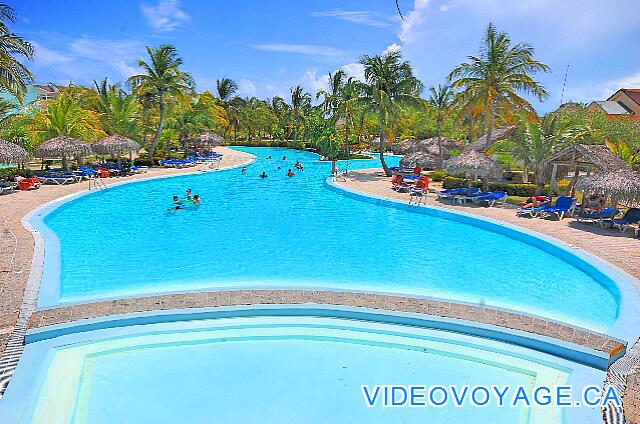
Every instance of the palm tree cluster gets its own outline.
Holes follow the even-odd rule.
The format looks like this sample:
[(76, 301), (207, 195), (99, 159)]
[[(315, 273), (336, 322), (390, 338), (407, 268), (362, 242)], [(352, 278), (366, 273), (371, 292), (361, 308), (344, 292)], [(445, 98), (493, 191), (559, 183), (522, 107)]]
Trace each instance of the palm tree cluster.
[[(515, 124), (519, 129), (513, 137), (493, 145), (489, 150), (504, 154), (524, 171), (525, 182), (532, 171), (538, 185), (543, 184), (548, 172), (547, 159), (561, 148), (575, 142), (607, 144), (618, 155), (636, 166), (640, 166), (640, 127), (628, 120), (608, 119), (582, 105), (561, 108), (540, 118), (528, 98), (544, 99), (549, 95), (543, 85), (534, 78), (537, 73), (549, 71), (549, 67), (536, 59), (533, 47), (526, 43), (514, 43), (507, 34), (488, 24), (478, 54), (470, 56), (450, 72), (445, 82), (428, 88), (426, 98), (421, 97), (424, 90), (411, 65), (398, 51), (362, 57), (359, 62), (365, 71), (363, 81), (349, 76), (340, 70), (329, 74), (327, 87), (311, 94), (299, 85), (292, 87), (287, 98), (277, 96), (267, 99), (239, 96), (237, 83), (227, 76), (216, 81), (215, 92), (197, 92), (193, 77), (184, 70), (184, 63), (174, 46), (147, 47), (147, 57), (136, 60), (141, 71), (122, 84), (111, 84), (105, 78), (89, 87), (69, 85), (58, 98), (20, 107), (0, 100), (0, 136), (32, 151), (42, 140), (61, 135), (73, 137), (90, 142), (108, 135), (123, 135), (142, 145), (149, 161), (187, 149), (198, 134), (207, 131), (219, 133), (228, 143), (322, 149), (330, 139), (331, 156), (349, 158), (353, 150), (367, 148), (378, 151), (385, 173), (390, 174), (383, 153), (402, 139), (437, 138), (436, 168), (441, 169), (445, 159), (455, 153), (443, 149), (444, 137), (468, 143), (484, 135), (491, 141), (495, 127)], [(32, 59), (34, 52), (30, 44), (10, 31), (7, 25), (15, 20), (15, 13), (6, 5), (0, 4), (0, 89), (13, 94), (19, 100), (23, 99), (26, 87), (33, 77), (19, 59)]]

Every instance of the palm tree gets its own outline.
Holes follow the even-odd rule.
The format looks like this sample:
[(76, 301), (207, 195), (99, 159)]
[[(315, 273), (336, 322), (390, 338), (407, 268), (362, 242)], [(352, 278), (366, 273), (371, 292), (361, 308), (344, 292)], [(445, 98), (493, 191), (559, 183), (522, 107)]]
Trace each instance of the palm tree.
[[(238, 90), (238, 86), (235, 81), (226, 77), (216, 80), (216, 89), (218, 94), (218, 98), (222, 101), (222, 106), (227, 114), (228, 115), (230, 114), (230, 106), (229, 102), (231, 98)], [(224, 138), (227, 138), (228, 129), (226, 127), (224, 133)], [(231, 120), (230, 116), (227, 117), (227, 119)]]
[(140, 106), (134, 95), (126, 93), (119, 84), (109, 85), (106, 78), (99, 83), (94, 80), (94, 84), (97, 94), (98, 94), (93, 104), (93, 109), (100, 113), (100, 119), (103, 128), (109, 135), (118, 134), (131, 137), (137, 136), (138, 124), (138, 119), (141, 117), (140, 112)]
[(146, 47), (150, 60), (150, 64), (139, 58), (136, 64), (143, 69), (145, 73), (130, 77), (128, 81), (131, 87), (139, 89), (141, 93), (151, 95), (159, 107), (159, 122), (149, 150), (149, 159), (153, 160), (159, 137), (164, 128), (165, 118), (166, 94), (180, 96), (184, 94), (193, 92), (194, 82), (189, 74), (178, 69), (183, 63), (182, 58), (178, 56), (176, 48), (170, 45), (163, 45), (154, 49)]
[(499, 106), (505, 107), (535, 116), (535, 111), (532, 105), (518, 94), (531, 94), (542, 100), (548, 96), (547, 92), (541, 84), (533, 79), (531, 75), (540, 71), (546, 72), (550, 70), (548, 66), (533, 59), (534, 48), (526, 43), (518, 43), (513, 45), (508, 34), (504, 32), (498, 32), (493, 24), (489, 24), (482, 43), (479, 56), (468, 56), (469, 62), (465, 62), (455, 67), (448, 76), (453, 88), (463, 88), (460, 99), (467, 109), (480, 105), (483, 110), (487, 125), (487, 140), (491, 141), (492, 131), (496, 121)]
[(437, 129), (438, 149), (439, 153), (438, 158), (438, 168), (442, 169), (444, 159), (444, 155), (442, 147), (442, 127), (444, 120), (450, 112), (453, 103), (455, 99), (455, 93), (448, 84), (443, 86), (439, 84), (436, 89), (433, 85), (429, 89), (430, 95), (428, 102), (434, 110), (435, 114)]
[(419, 95), (422, 90), (422, 83), (414, 76), (412, 67), (408, 61), (402, 61), (400, 52), (396, 51), (382, 55), (370, 56), (365, 55), (359, 62), (364, 65), (366, 82), (362, 87), (363, 93), (361, 99), (365, 108), (377, 114), (379, 119), (380, 143), (380, 161), (387, 176), (392, 175), (384, 159), (384, 153), (386, 144), (385, 137), (385, 128), (389, 117), (396, 114), (405, 104), (416, 104), (420, 103)]
[(21, 37), (11, 32), (7, 25), (7, 21), (15, 24), (16, 16), (14, 9), (4, 3), (0, 3), (0, 91), (5, 91), (10, 93), (14, 96), (22, 103), (27, 88), (26, 83), (33, 81), (33, 76), (29, 71), (15, 56), (30, 60), (34, 58), (34, 49), (32, 45)]
[(291, 109), (294, 126), (294, 142), (298, 141), (299, 125), (300, 121), (304, 119), (305, 111), (309, 109), (311, 105), (311, 97), (309, 93), (305, 93), (303, 88), (299, 85), (291, 88)]
[(80, 106), (79, 102), (69, 93), (65, 93), (57, 99), (46, 101), (46, 107), (36, 110), (30, 119), (31, 123), (30, 128), (34, 134), (34, 138), (41, 141), (61, 135), (88, 141), (97, 139), (107, 134), (100, 127), (99, 114), (95, 111), (84, 109)]
[(332, 121), (337, 122), (339, 119), (344, 118), (345, 132), (345, 151), (347, 159), (350, 155), (349, 142), (349, 128), (350, 122), (358, 107), (361, 91), (361, 84), (351, 76), (344, 82), (345, 73), (340, 70), (330, 76), (329, 91), (322, 90), (317, 93), (317, 97), (324, 96), (324, 99), (321, 105), (324, 111), (329, 113)]
[(226, 104), (230, 100), (232, 96), (236, 93), (238, 89), (238, 85), (232, 79), (225, 77), (217, 80), (216, 83), (216, 87), (219, 99)]
[(558, 114), (549, 114), (540, 121), (531, 121), (528, 116), (521, 116), (520, 134), (514, 137), (512, 155), (524, 165), (526, 170), (533, 169), (536, 186), (536, 194), (542, 192), (547, 177), (549, 164), (548, 159), (554, 154), (576, 140), (584, 134), (584, 127), (568, 120), (563, 119)]

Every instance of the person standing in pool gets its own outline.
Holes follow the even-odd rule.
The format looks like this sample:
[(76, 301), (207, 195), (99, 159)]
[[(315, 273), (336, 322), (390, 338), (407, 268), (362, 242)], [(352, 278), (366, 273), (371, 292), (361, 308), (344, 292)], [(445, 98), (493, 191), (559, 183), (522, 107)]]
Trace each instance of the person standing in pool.
[(242, 173), (246, 173), (247, 169), (247, 168), (248, 167), (244, 166), (241, 171)]
[(189, 189), (187, 189), (186, 194), (186, 200), (189, 201), (192, 199), (192, 191), (189, 187)]
[(173, 209), (175, 210), (182, 209), (183, 207), (183, 203), (176, 194), (173, 197)]
[(289, 177), (291, 177), (295, 176), (295, 172), (294, 174), (291, 169), (288, 169), (288, 171), (286, 175)]
[(286, 156), (284, 156), (283, 155), (282, 160), (286, 160)]
[(193, 202), (195, 206), (201, 205), (200, 204), (200, 199), (199, 195), (194, 195), (193, 198)]
[(267, 176), (266, 171), (263, 171), (261, 175), (260, 174), (260, 178), (264, 178), (263, 179), (268, 177), (268, 174)]

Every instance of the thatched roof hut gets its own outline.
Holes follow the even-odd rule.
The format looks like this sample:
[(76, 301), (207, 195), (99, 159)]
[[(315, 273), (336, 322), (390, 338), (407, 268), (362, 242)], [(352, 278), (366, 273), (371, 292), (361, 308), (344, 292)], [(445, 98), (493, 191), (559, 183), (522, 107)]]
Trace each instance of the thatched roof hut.
[(220, 145), (224, 143), (224, 138), (218, 134), (210, 131), (207, 131), (200, 134), (192, 139), (193, 143), (197, 146), (201, 146), (214, 147)]
[(401, 167), (412, 167), (418, 166), (424, 169), (435, 169), (437, 166), (437, 161), (435, 156), (427, 152), (421, 151), (416, 151), (406, 155), (401, 159), (400, 164)]
[(5, 164), (18, 164), (26, 162), (29, 156), (26, 150), (20, 146), (16, 144), (0, 138), (0, 163)]
[(67, 158), (70, 156), (75, 157), (79, 156), (82, 157), (91, 154), (91, 147), (86, 143), (70, 137), (62, 135), (42, 142), (35, 151), (36, 156), (44, 158), (51, 158), (62, 157), (62, 165), (64, 169), (68, 169)]
[(35, 151), (36, 156), (45, 158), (52, 157), (85, 156), (91, 154), (91, 147), (86, 143), (73, 138), (62, 135), (42, 142)]
[(498, 162), (484, 154), (477, 151), (469, 151), (448, 160), (444, 161), (444, 169), (451, 174), (460, 174), (469, 175), (474, 178), (483, 177), (499, 177), (502, 171), (500, 164)]
[(607, 170), (593, 174), (587, 177), (580, 179), (576, 184), (576, 189), (590, 193), (601, 194), (611, 199), (615, 203), (621, 201), (629, 205), (640, 203), (640, 176), (634, 172), (628, 169), (618, 169), (616, 170)]
[(110, 135), (92, 144), (91, 147), (97, 154), (109, 154), (114, 155), (123, 152), (128, 152), (137, 151), (140, 149), (140, 145), (135, 141), (126, 137), (118, 135)]
[[(428, 139), (419, 140), (409, 139), (403, 140), (394, 146), (393, 149), (395, 154), (406, 155), (416, 152), (426, 152), (432, 155), (439, 155), (438, 137), (426, 138)], [(452, 150), (462, 150), (463, 147), (461, 142), (445, 137), (441, 137), (441, 141), (443, 150), (443, 155), (445, 159), (449, 157), (449, 152)]]
[(497, 141), (509, 138), (516, 130), (518, 128), (515, 126), (508, 126), (504, 127), (500, 127), (493, 130), (491, 140), (487, 140), (487, 135), (484, 135), (474, 142), (470, 144), (465, 148), (464, 152), (473, 151), (477, 151), (484, 152), (492, 145)]
[(558, 166), (562, 166), (580, 169), (589, 170), (596, 168), (603, 171), (608, 171), (622, 169), (631, 170), (631, 168), (626, 162), (616, 155), (605, 145), (597, 145), (573, 144), (558, 152), (549, 158), (549, 162)]

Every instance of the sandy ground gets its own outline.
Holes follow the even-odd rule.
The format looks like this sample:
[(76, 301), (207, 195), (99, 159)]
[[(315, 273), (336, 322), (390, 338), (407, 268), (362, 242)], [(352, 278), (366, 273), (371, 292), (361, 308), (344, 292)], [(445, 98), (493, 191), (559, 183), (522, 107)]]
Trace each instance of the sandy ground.
[[(17, 319), (26, 283), (30, 272), (34, 243), (31, 233), (22, 227), (21, 222), (22, 217), (34, 209), (52, 200), (74, 193), (88, 189), (88, 182), (84, 181), (80, 183), (59, 186), (53, 185), (43, 185), (39, 190), (20, 191), (0, 196), (0, 353), (4, 350), (6, 340)], [(104, 179), (106, 185), (126, 180), (131, 181), (158, 176), (198, 172), (195, 167), (181, 169), (171, 168), (153, 168), (144, 174), (138, 174), (128, 177)], [(251, 161), (251, 155), (219, 146), (213, 150), (224, 155), (220, 164), (220, 170)]]

